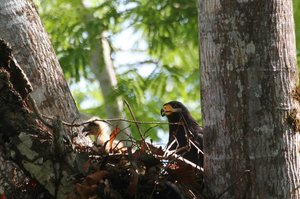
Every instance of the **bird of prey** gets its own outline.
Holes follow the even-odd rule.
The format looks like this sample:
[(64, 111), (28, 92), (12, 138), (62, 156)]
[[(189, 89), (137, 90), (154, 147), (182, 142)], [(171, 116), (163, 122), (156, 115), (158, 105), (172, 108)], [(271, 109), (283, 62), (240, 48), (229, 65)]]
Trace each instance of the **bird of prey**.
[(110, 128), (103, 122), (97, 120), (100, 118), (94, 117), (85, 122), (87, 123), (84, 127), (82, 131), (82, 132), (86, 132), (86, 136), (94, 136), (95, 138), (96, 144), (101, 145), (103, 145), (108, 139), (109, 141)]
[[(86, 136), (94, 136), (96, 146), (105, 146), (105, 150), (108, 152), (110, 148), (109, 147), (110, 138), (111, 130), (109, 126), (106, 123), (99, 121), (100, 119), (96, 117), (94, 117), (85, 122), (87, 123), (84, 127), (82, 131), (82, 132), (86, 132)], [(124, 145), (117, 140), (113, 139), (112, 147), (115, 148), (116, 145), (118, 149), (119, 147), (120, 149)]]
[(201, 167), (203, 167), (203, 129), (198, 125), (196, 121), (191, 115), (187, 108), (180, 102), (176, 101), (171, 101), (164, 104), (161, 110), (161, 115), (166, 116), (169, 122), (169, 135), (168, 148), (175, 151), (177, 155), (181, 155), (184, 158), (192, 162)]

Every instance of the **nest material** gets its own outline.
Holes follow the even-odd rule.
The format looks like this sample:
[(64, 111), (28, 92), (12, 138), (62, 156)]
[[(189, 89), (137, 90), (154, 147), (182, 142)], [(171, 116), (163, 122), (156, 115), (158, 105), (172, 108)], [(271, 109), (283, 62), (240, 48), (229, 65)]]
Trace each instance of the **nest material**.
[(150, 150), (146, 150), (143, 146), (132, 153), (133, 150), (129, 148), (121, 153), (117, 154), (107, 154), (103, 155), (97, 154), (92, 154), (92, 152), (83, 152), (88, 154), (89, 158), (83, 165), (86, 176), (76, 176), (77, 183), (74, 192), (69, 195), (68, 198), (93, 198), (97, 199), (106, 198), (112, 199), (133, 198), (161, 198), (166, 199), (197, 198), (202, 199), (201, 193), (203, 189), (203, 174), (201, 170), (190, 165), (183, 161), (172, 156), (166, 157), (162, 157), (163, 152), (161, 148), (157, 148), (147, 143), (143, 143), (149, 145)]

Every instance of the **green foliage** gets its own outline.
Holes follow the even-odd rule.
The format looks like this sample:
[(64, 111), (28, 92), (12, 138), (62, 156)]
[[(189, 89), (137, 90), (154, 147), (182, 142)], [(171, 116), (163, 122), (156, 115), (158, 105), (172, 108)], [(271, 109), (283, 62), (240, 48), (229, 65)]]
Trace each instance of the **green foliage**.
[(87, 76), (88, 71), (87, 68), (90, 62), (91, 50), (97, 42), (100, 42), (101, 33), (104, 31), (109, 30), (113, 32), (116, 31), (120, 22), (120, 15), (117, 11), (117, 7), (118, 5), (116, 1), (85, 1), (59, 0), (53, 1), (41, 0), (38, 5), (41, 17), (45, 27), (49, 34), (53, 45), (67, 78), (74, 78), (78, 81), (81, 75)]
[[(126, 13), (126, 17), (137, 31), (142, 31), (143, 37), (147, 41), (149, 54), (156, 60), (159, 60), (155, 70), (139, 84), (144, 93), (146, 103), (151, 107), (151, 102), (155, 101), (153, 108), (160, 104), (176, 99), (188, 104), (198, 104), (197, 109), (194, 109), (193, 114), (200, 121), (200, 97), (199, 93), (200, 89), (199, 72), (198, 43), (197, 17), (196, 0), (187, 1), (183, 0), (155, 0), (151, 1), (145, 0), (125, 0), (124, 4), (130, 4), (131, 8)], [(147, 98), (147, 96), (157, 96), (158, 99), (152, 98)], [(147, 113), (151, 112), (151, 109)], [(130, 81), (135, 81), (135, 79)]]
[[(86, 83), (83, 89), (79, 84), (72, 81), (72, 91), (79, 108), (88, 114), (101, 116), (105, 115), (103, 101), (98, 84), (93, 83), (95, 79), (89, 68), (91, 51), (99, 41), (102, 31), (109, 31), (111, 35), (132, 27), (137, 31), (142, 33), (140, 40), (146, 40), (148, 54), (155, 64), (144, 65), (138, 64), (128, 66), (118, 74), (118, 86), (116, 90), (112, 91), (111, 98), (121, 97), (129, 102), (138, 120), (145, 121), (161, 120), (160, 115), (160, 107), (166, 102), (173, 100), (179, 100), (185, 103), (190, 108), (193, 115), (200, 121), (200, 90), (199, 71), (197, 17), (196, 0), (109, 0), (84, 0), (80, 1), (64, 0), (39, 0), (38, 4), (43, 22), (50, 36), (61, 65), (68, 80), (76, 80), (85, 79)], [(300, 0), (294, 0), (294, 11), (296, 30), (298, 63), (300, 60)], [(147, 66), (155, 68), (152, 73), (146, 75), (139, 73)], [(158, 128), (166, 130), (166, 127), (159, 127), (150, 130), (151, 137), (155, 139)], [(144, 132), (151, 128), (151, 125), (142, 125)], [(137, 135), (134, 125), (131, 130)], [(126, 106), (124, 110), (130, 119)], [(89, 87), (87, 85), (94, 85)]]
[[(111, 98), (120, 97), (128, 100), (138, 120), (145, 121), (161, 120), (160, 115), (160, 107), (166, 102), (173, 100), (179, 100), (185, 103), (190, 108), (193, 115), (200, 121), (200, 92), (198, 46), (198, 32), (196, 0), (84, 0), (80, 1), (66, 0), (41, 0), (37, 2), (42, 20), (50, 36), (61, 65), (68, 80), (78, 80), (83, 78), (88, 82), (95, 82), (94, 76), (89, 68), (91, 51), (99, 41), (102, 31), (108, 31), (112, 35), (132, 27), (143, 36), (138, 40), (145, 40), (147, 44), (147, 52), (155, 64), (147, 65), (154, 68), (153, 72), (145, 76), (139, 72), (146, 66), (141, 64), (129, 65), (118, 76), (118, 88), (111, 93)], [(100, 87), (96, 85), (90, 89), (83, 89), (79, 87), (72, 89), (79, 108), (89, 114), (103, 116), (104, 114), (103, 100), (99, 93)], [(294, 11), (296, 30), (298, 64), (300, 61), (300, 0), (294, 0)], [(150, 130), (152, 137), (156, 139), (157, 128)], [(141, 127), (146, 131), (151, 125)], [(128, 119), (130, 116), (125, 107)], [(136, 134), (135, 126), (131, 127)], [(90, 106), (83, 105), (90, 102)], [(164, 130), (166, 127), (158, 127)], [(76, 84), (71, 81), (72, 85)]]
[(127, 13), (134, 27), (138, 30), (142, 30), (145, 38), (147, 39), (149, 46), (149, 51), (154, 54), (161, 53), (165, 50), (176, 49), (180, 46), (185, 46), (186, 44), (193, 43), (196, 47), (198, 44), (197, 17), (196, 0), (192, 0), (188, 1), (184, 0), (154, 0), (150, 1), (146, 0), (126, 0), (125, 3), (126, 4), (130, 3), (136, 6)]
[[(143, 33), (141, 38), (147, 41), (149, 55), (158, 64), (152, 65), (155, 69), (146, 77), (138, 72), (145, 66), (141, 65), (129, 66), (118, 75), (118, 88), (111, 93), (111, 98), (121, 97), (129, 102), (138, 120), (145, 121), (161, 120), (160, 115), (160, 107), (166, 102), (173, 100), (180, 100), (187, 104), (192, 110), (194, 116), (200, 121), (200, 108), (198, 58), (197, 14), (196, 1), (174, 0), (131, 0), (119, 1), (115, 0), (107, 1), (88, 1), (56, 0), (52, 1), (40, 0), (38, 4), (43, 22), (50, 36), (61, 65), (67, 78), (72, 84), (72, 91), (79, 108), (87, 114), (105, 116), (102, 97), (98, 95), (100, 90), (99, 85), (84, 89), (72, 80), (78, 81), (83, 78), (88, 82), (94, 82), (95, 79), (89, 68), (91, 51), (99, 40), (103, 31), (108, 31), (113, 35), (131, 26)], [(166, 127), (153, 128), (149, 125), (143, 125), (142, 129), (149, 132), (153, 139), (157, 138), (156, 133), (158, 128), (166, 130)], [(126, 117), (131, 118), (125, 106)], [(134, 126), (132, 126), (132, 133), (137, 134)], [(87, 102), (91, 105), (86, 106)]]

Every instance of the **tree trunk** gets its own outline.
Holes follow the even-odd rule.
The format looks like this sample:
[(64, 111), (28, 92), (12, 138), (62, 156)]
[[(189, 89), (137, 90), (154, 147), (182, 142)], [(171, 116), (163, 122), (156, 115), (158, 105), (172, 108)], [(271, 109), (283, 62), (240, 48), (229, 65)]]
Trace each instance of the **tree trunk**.
[(41, 112), (46, 115), (51, 116), (59, 115), (63, 119), (70, 122), (79, 117), (79, 113), (76, 106), (63, 75), (63, 72), (59, 64), (47, 34), (43, 27), (34, 4), (31, 0), (14, 0), (8, 1), (4, 0), (0, 0), (0, 11), (1, 15), (0, 20), (0, 37), (12, 45), (13, 53), (17, 61), (24, 71), (33, 87), (33, 91), (31, 95), (35, 100)]
[(222, 198), (296, 198), (300, 198), (300, 172), (299, 135), (299, 119), (297, 114), (299, 110), (299, 94), (296, 89), (298, 81), (298, 75), (297, 71), (292, 0), (228, 0), (224, 1), (216, 0), (199, 0), (199, 20), (201, 67), (201, 88), (204, 134), (205, 176), (208, 187), (215, 195), (222, 194)]
[[(5, 166), (1, 165), (1, 178), (7, 176), (4, 171), (10, 171), (12, 167), (21, 168), (22, 172), (16, 172), (19, 174), (6, 179), (10, 182), (3, 182), (14, 185), (15, 193), (8, 188), (4, 191), (5, 195), (9, 194), (8, 197), (19, 198), (40, 198), (40, 195), (28, 197), (31, 191), (25, 188), (26, 182), (23, 176), (23, 181), (20, 181), (19, 176), (23, 172), (38, 184), (45, 189), (39, 194), (49, 194), (44, 190), (48, 190), (49, 193), (56, 198), (63, 198), (74, 189), (74, 185), (69, 179), (72, 174), (83, 166), (77, 167), (76, 160), (81, 159), (71, 150), (73, 147), (72, 139), (66, 139), (69, 137), (63, 127), (62, 121), (58, 117), (50, 120), (43, 119), (34, 101), (28, 96), (31, 91), (31, 86), (26, 76), (13, 57), (12, 50), (8, 48), (5, 42), (1, 39), (0, 44), (0, 88), (1, 92), (0, 105), (0, 114), (2, 117), (0, 123), (0, 155), (14, 161), (18, 166), (10, 164), (6, 167), (6, 163), (11, 161), (5, 161)], [(24, 187), (25, 191), (22, 193), (18, 187)], [(38, 188), (33, 188), (32, 191), (36, 192)], [(34, 107), (32, 111), (29, 105)], [(5, 188), (1, 183), (1, 189)]]
[[(38, 109), (42, 114), (53, 117), (58, 116), (63, 120), (71, 122), (80, 116), (70, 92), (46, 32), (43, 27), (34, 5), (31, 0), (12, 0), (10, 1), (0, 0), (0, 38), (10, 43), (17, 61), (28, 78), (34, 90), (29, 94), (35, 99)], [(24, 157), (45, 152), (50, 149), (44, 146), (36, 145), (22, 152), (25, 147), (13, 149), (5, 147), (2, 132), (10, 133), (15, 126), (4, 130), (3, 127), (0, 131), (0, 159), (1, 163), (0, 172), (0, 195), (3, 191), (7, 194), (10, 187), (6, 184), (13, 185), (15, 182), (15, 177), (11, 178), (5, 178), (7, 172), (12, 171), (17, 171), (17, 180), (24, 179), (23, 173), (16, 169), (16, 165), (9, 160), (5, 156), (10, 153), (12, 154), (16, 153)], [(36, 179), (41, 184), (45, 186), (52, 195), (55, 192), (61, 196), (67, 189), (67, 185), (63, 182), (66, 190), (56, 190), (53, 182), (48, 183), (43, 180), (53, 174), (52, 168), (47, 170), (47, 166), (52, 165), (57, 163), (43, 161), (44, 165), (37, 165), (29, 163), (25, 160), (18, 165), (25, 168), (27, 175)], [(0, 125), (2, 127), (9, 126), (11, 122), (17, 123), (17, 119), (20, 115), (15, 112), (11, 112), (9, 117), (3, 115), (3, 110), (0, 115), (1, 120)], [(20, 144), (14, 143), (18, 147), (23, 144), (21, 138), (11, 135), (10, 139)], [(23, 133), (31, 134), (30, 130), (20, 126), (19, 130), (23, 129)], [(26, 86), (26, 82), (14, 82), (21, 87)], [(73, 128), (72, 131), (77, 131), (77, 128)], [(4, 96), (3, 89), (0, 94)], [(64, 171), (66, 175), (70, 173)], [(46, 178), (41, 179), (42, 175)], [(10, 107), (7, 103), (5, 106)], [(29, 113), (26, 117), (30, 117)], [(20, 154), (23, 152), (27, 154)], [(26, 91), (30, 92), (30, 89)]]
[[(113, 93), (117, 86), (117, 80), (115, 72), (111, 58), (111, 52), (109, 42), (107, 41), (107, 37), (106, 32), (103, 32), (100, 41), (96, 43), (93, 52), (91, 62), (91, 67), (92, 71), (95, 75), (100, 85), (102, 94), (104, 99), (105, 109), (107, 119), (108, 118), (119, 118), (124, 117), (123, 110), (123, 104), (120, 98), (118, 97), (113, 98)], [(119, 126), (119, 128), (124, 129), (126, 133), (131, 133), (127, 130), (128, 126), (125, 122), (116, 122), (113, 124)], [(118, 139), (125, 139), (128, 137), (123, 134), (125, 133), (121, 133), (118, 135)]]

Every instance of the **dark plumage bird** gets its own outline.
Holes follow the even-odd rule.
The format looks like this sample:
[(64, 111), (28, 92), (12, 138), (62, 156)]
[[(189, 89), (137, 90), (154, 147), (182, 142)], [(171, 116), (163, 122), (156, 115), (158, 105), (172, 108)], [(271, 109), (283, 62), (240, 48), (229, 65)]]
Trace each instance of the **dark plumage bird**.
[[(191, 115), (187, 108), (180, 102), (176, 101), (172, 101), (163, 105), (163, 107), (161, 110), (161, 115), (167, 117), (169, 122), (169, 138), (168, 145), (169, 149), (179, 151), (175, 153), (177, 154), (201, 167), (203, 167), (203, 132), (202, 128), (198, 125), (196, 121)], [(177, 124), (171, 124), (173, 123), (179, 123)]]

